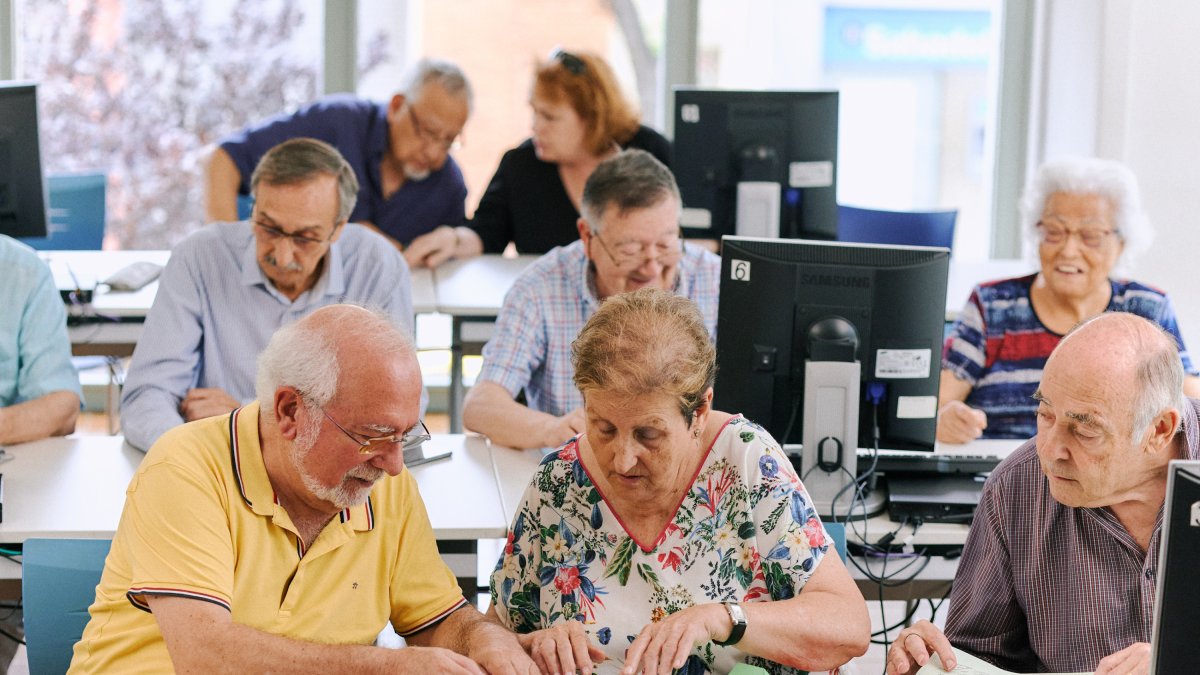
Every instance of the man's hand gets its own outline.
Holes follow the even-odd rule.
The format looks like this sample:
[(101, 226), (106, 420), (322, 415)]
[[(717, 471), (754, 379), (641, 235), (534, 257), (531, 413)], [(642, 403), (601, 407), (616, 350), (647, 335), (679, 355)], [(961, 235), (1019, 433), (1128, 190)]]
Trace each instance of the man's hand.
[(530, 655), (542, 673), (580, 673), (584, 675), (590, 675), (595, 664), (605, 660), (605, 655), (598, 647), (590, 643), (581, 622), (574, 620), (517, 637), (521, 645)]
[(578, 408), (562, 416), (554, 419), (552, 423), (542, 432), (542, 447), (556, 448), (585, 430), (585, 416), (582, 408)]
[(188, 391), (180, 405), (180, 413), (188, 422), (209, 417), (226, 414), (242, 404), (220, 388), (196, 388)]
[(459, 243), (459, 234), (454, 226), (442, 225), (431, 231), (414, 239), (403, 252), (405, 258), (409, 266), (413, 268), (424, 267), (434, 268), (455, 256)]
[(1151, 661), (1151, 646), (1147, 643), (1135, 643), (1130, 646), (1106, 657), (1100, 661), (1095, 671), (1095, 675), (1148, 675)]
[(962, 401), (955, 400), (948, 402), (939, 409), (937, 424), (937, 440), (942, 442), (960, 444), (969, 442), (979, 438), (987, 425), (987, 418), (985, 413), (981, 410), (970, 407)]
[(698, 645), (714, 639), (728, 639), (732, 624), (727, 611), (720, 603), (706, 603), (675, 612), (661, 621), (646, 625), (626, 651), (623, 675), (633, 675), (640, 672), (646, 675), (670, 675), (673, 671), (683, 667), (693, 649)]
[(464, 675), (485, 675), (485, 671), (473, 660), (448, 649), (435, 647), (427, 647), (407, 646), (402, 649), (395, 650), (397, 665), (407, 672), (424, 673), (452, 673)]
[(943, 665), (948, 670), (952, 670), (957, 664), (949, 641), (938, 627), (926, 620), (921, 620), (912, 626), (901, 631), (889, 650), (886, 663), (888, 675), (911, 675), (928, 662), (932, 651), (938, 654)]

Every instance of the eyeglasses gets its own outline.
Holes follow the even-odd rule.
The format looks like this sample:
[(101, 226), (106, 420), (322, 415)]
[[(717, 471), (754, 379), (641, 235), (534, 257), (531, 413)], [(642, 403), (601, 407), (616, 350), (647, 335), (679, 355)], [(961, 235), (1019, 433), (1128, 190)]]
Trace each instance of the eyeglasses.
[(1037, 226), (1041, 242), (1048, 244), (1058, 244), (1063, 243), (1071, 237), (1077, 235), (1084, 246), (1097, 250), (1103, 246), (1108, 236), (1117, 232), (1113, 229), (1087, 228), (1072, 230), (1056, 225), (1039, 222)]
[[(422, 419), (418, 421), (417, 425), (402, 435), (391, 434), (386, 436), (370, 437), (362, 437), (347, 430), (323, 408), (319, 408), (328, 420), (360, 447), (360, 453), (365, 455), (378, 451), (384, 451), (389, 444), (400, 444), (401, 448), (406, 451), (420, 446), (425, 442), (431, 440), (431, 435)], [(418, 426), (422, 429), (420, 433), (415, 432)]]
[(587, 71), (587, 66), (585, 62), (577, 56), (558, 47), (557, 47), (550, 53), (550, 60), (559, 62), (569, 72), (574, 75), (584, 75)]
[(615, 244), (611, 249), (604, 241), (598, 232), (592, 229), (592, 235), (599, 243), (615, 266), (623, 270), (630, 270), (638, 268), (648, 260), (653, 259), (658, 261), (660, 265), (668, 266), (676, 263), (683, 255), (683, 243), (681, 230), (670, 236), (653, 243), (646, 243), (634, 241), (626, 241)]
[(424, 143), (431, 144), (443, 151), (447, 151), (458, 146), (460, 142), (459, 137), (457, 133), (448, 138), (438, 134), (431, 129), (426, 125), (421, 123), (415, 111), (415, 108), (411, 105), (406, 105), (414, 131), (420, 140)]
[(284, 238), (290, 239), (293, 245), (299, 249), (306, 250), (312, 250), (330, 241), (339, 227), (336, 225), (327, 237), (320, 238), (299, 234), (290, 233), (256, 219), (254, 224), (263, 234), (267, 241), (274, 242)]

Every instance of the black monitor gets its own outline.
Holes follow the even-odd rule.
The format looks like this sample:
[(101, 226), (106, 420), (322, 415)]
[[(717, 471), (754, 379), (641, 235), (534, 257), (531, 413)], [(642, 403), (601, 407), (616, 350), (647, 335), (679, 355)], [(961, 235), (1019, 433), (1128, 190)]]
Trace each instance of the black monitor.
[(36, 85), (30, 83), (0, 82), (0, 233), (13, 237), (45, 237), (47, 233), (46, 212), (46, 196), (40, 159)]
[[(859, 448), (871, 446), (876, 408), (865, 396), (877, 398), (880, 448), (932, 451), (935, 441), (941, 353), (950, 252), (944, 248), (725, 237), (722, 246), (722, 265), (717, 326), (717, 373), (714, 408), (741, 414), (765, 427), (781, 444), (802, 444), (806, 427), (815, 424), (803, 411), (807, 361), (835, 364), (857, 361), (860, 382), (844, 400), (835, 398), (818, 401), (809, 415), (824, 423), (842, 412), (853, 414)], [(852, 458), (858, 447), (845, 449)]]
[[(838, 91), (745, 91), (678, 88), (674, 90), (674, 140), (672, 168), (681, 192), (684, 208), (682, 219), (684, 236), (717, 239), (725, 235), (747, 235), (834, 240), (837, 235), (836, 177), (838, 138)], [(760, 229), (762, 218), (777, 222), (775, 231)], [(740, 184), (744, 200), (738, 204)]]
[(1200, 585), (1195, 578), (1200, 567), (1200, 460), (1174, 460), (1169, 465), (1166, 501), (1163, 515), (1152, 644), (1152, 673), (1160, 674), (1194, 672), (1200, 657), (1200, 644), (1197, 640), (1197, 629), (1200, 625)]

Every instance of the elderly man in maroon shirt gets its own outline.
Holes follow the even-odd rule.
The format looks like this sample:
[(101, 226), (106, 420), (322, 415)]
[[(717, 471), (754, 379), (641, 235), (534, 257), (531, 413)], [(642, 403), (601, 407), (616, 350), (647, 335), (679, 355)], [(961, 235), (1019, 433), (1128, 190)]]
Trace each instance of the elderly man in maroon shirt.
[(1199, 402), (1182, 395), (1183, 374), (1174, 340), (1150, 322), (1129, 313), (1107, 313), (1080, 325), (1061, 342), (1048, 360), (1038, 392), (1037, 436), (1008, 457), (989, 477), (956, 575), (945, 634), (926, 620), (902, 631), (889, 651), (887, 669), (893, 675), (915, 672), (935, 651), (947, 667), (956, 663), (950, 645), (1016, 672), (1094, 672), (1098, 675), (1147, 672), (1162, 514), (1169, 460), (1200, 457)]

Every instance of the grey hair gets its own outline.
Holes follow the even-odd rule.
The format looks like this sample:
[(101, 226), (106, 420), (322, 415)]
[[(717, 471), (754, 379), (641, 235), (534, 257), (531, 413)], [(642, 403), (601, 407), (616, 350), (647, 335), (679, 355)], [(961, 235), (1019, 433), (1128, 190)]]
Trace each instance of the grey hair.
[(287, 386), (296, 389), (310, 408), (327, 406), (337, 393), (341, 366), (338, 346), (368, 351), (373, 360), (382, 360), (395, 353), (415, 353), (414, 344), (406, 329), (396, 324), (391, 317), (381, 311), (370, 310), (360, 316), (351, 315), (334, 322), (319, 323), (303, 319), (278, 329), (257, 359), (256, 394), (262, 409), (269, 419), (274, 419), (272, 402), (279, 387)]
[(356, 205), (359, 183), (353, 169), (336, 148), (324, 142), (310, 138), (293, 138), (274, 146), (259, 161), (251, 177), (251, 194), (255, 196), (259, 183), (276, 186), (301, 184), (323, 175), (331, 175), (337, 179), (339, 206), (335, 225), (340, 225), (348, 220)]
[(1037, 227), (1048, 198), (1055, 193), (1090, 194), (1109, 199), (1115, 210), (1115, 229), (1124, 246), (1114, 270), (1124, 275), (1130, 273), (1133, 261), (1150, 247), (1154, 237), (1153, 229), (1142, 207), (1137, 179), (1128, 167), (1114, 160), (1076, 157), (1050, 160), (1040, 166), (1034, 178), (1026, 188), (1020, 202), (1020, 212), (1026, 247), (1025, 251), (1028, 258), (1035, 259), (1039, 241)]
[(677, 204), (681, 204), (680, 192), (674, 177), (668, 168), (648, 152), (636, 149), (629, 149), (601, 162), (587, 179), (583, 192), (581, 208), (583, 217), (593, 232), (600, 232), (602, 225), (601, 218), (610, 205), (615, 206), (619, 214), (632, 209), (647, 208), (656, 205), (667, 197), (674, 199)]
[(447, 60), (428, 58), (424, 58), (417, 62), (408, 74), (402, 91), (406, 99), (419, 102), (425, 87), (432, 83), (439, 84), (450, 96), (465, 99), (469, 114), (473, 109), (473, 90), (465, 74), (459, 66)]
[(1135, 444), (1140, 444), (1149, 432), (1149, 426), (1155, 417), (1168, 409), (1184, 410), (1183, 384), (1185, 375), (1174, 337), (1157, 324), (1152, 324), (1164, 336), (1162, 341), (1156, 340), (1138, 351), (1143, 355), (1136, 368), (1136, 376), (1139, 392), (1131, 416)]

